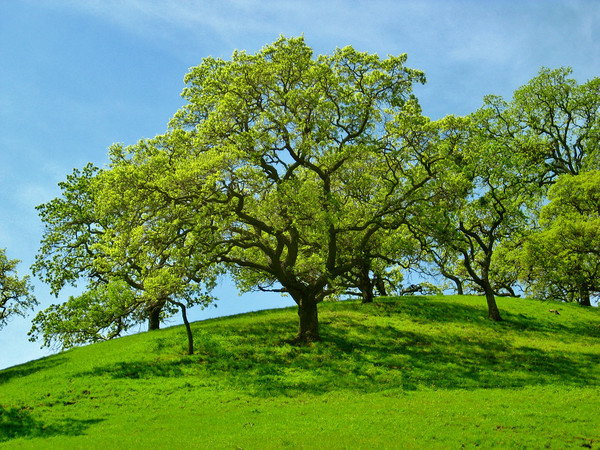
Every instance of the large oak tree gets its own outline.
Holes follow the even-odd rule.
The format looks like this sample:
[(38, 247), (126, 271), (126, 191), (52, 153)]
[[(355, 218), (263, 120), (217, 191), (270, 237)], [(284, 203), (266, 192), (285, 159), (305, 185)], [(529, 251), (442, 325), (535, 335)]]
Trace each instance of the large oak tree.
[[(230, 60), (207, 58), (188, 73), (183, 96), (188, 102), (171, 121), (169, 132), (157, 141), (113, 149), (110, 173), (114, 185), (130, 186), (131, 203), (137, 203), (140, 209), (150, 208), (156, 221), (167, 223), (175, 210), (181, 212), (179, 222), (187, 224), (187, 232), (178, 236), (215, 263), (226, 266), (241, 289), (272, 290), (289, 294), (298, 305), (299, 324), (298, 341), (319, 340), (317, 304), (339, 289), (338, 279), (355, 268), (371, 243), (408, 220), (409, 206), (422, 200), (420, 193), (431, 180), (440, 160), (435, 146), (422, 145), (423, 123), (427, 123), (411, 93), (413, 83), (425, 81), (422, 73), (405, 67), (406, 55), (383, 58), (347, 47), (315, 58), (303, 38), (280, 39), (256, 53), (235, 52)], [(159, 227), (130, 237), (131, 245), (142, 245), (162, 230), (174, 237), (168, 229)]]

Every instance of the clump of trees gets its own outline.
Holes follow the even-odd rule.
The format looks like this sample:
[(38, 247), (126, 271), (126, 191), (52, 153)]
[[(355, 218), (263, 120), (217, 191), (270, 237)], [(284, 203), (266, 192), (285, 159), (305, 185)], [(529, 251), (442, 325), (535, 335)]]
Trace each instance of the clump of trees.
[[(173, 117), (166, 133), (131, 146), (113, 145), (109, 152), (110, 164), (102, 170), (90, 165), (73, 172), (61, 185), (62, 195), (38, 208), (46, 229), (33, 270), (57, 295), (64, 286), (84, 279), (87, 292), (37, 314), (30, 335), (65, 347), (114, 337), (144, 320), (151, 331), (170, 315), (187, 308), (212, 302), (210, 292), (218, 276), (227, 272), (241, 289), (288, 293), (298, 306), (299, 325), (296, 342), (319, 341), (318, 303), (350, 292), (370, 303), (376, 293), (401, 292), (402, 270), (416, 270), (448, 278), (460, 293), (472, 291), (485, 294), (490, 319), (502, 320), (495, 299), (497, 295), (515, 295), (520, 289), (549, 298), (586, 303), (598, 292), (598, 176), (600, 79), (579, 85), (569, 77), (569, 69), (543, 70), (509, 100), (487, 96), (481, 109), (466, 117), (449, 116), (434, 122), (423, 115), (412, 85), (426, 82), (423, 72), (406, 67), (406, 54), (384, 58), (348, 47), (315, 57), (303, 38), (281, 38), (254, 54), (235, 52), (230, 60), (207, 58), (185, 76), (184, 105)], [(188, 325), (189, 351), (194, 349)]]

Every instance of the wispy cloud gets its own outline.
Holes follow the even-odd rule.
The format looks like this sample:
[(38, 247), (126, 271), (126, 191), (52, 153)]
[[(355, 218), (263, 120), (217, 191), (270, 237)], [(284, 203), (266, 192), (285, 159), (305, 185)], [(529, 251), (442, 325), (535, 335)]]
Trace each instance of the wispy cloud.
[(469, 0), (422, 1), (412, 0), (399, 1), (379, 0), (366, 1), (316, 0), (294, 1), (223, 0), (219, 1), (117, 0), (59, 0), (51, 3), (54, 7), (75, 10), (107, 21), (141, 37), (167, 43), (174, 52), (183, 51), (204, 41), (206, 46), (214, 49), (237, 48), (245, 44), (252, 50), (280, 34), (299, 34), (303, 32), (320, 43), (326, 41), (343, 45), (347, 43), (388, 48), (408, 47), (443, 52), (444, 57), (464, 61), (476, 61), (506, 64), (511, 58), (529, 54), (528, 49), (545, 41), (555, 46), (568, 45), (574, 37), (592, 42), (598, 38), (598, 20), (600, 13), (600, 3), (588, 0), (520, 1), (507, 1), (484, 2)]
[[(564, 65), (574, 66), (577, 77), (589, 78), (600, 73), (600, 2), (593, 0), (497, 0), (493, 1), (463, 0), (288, 0), (189, 0), (185, 1), (153, 0), (53, 0), (44, 6), (78, 12), (110, 24), (172, 55), (189, 67), (208, 55), (229, 57), (234, 49), (244, 49), (254, 52), (280, 35), (295, 36), (303, 34), (316, 53), (327, 53), (337, 46), (351, 45), (360, 50), (388, 54), (408, 53), (410, 66), (425, 70), (428, 77), (428, 91), (423, 97), (430, 96), (432, 104), (440, 104), (440, 99), (447, 100), (449, 105), (461, 105), (457, 112), (465, 112), (480, 105), (481, 96), (491, 93), (506, 95), (533, 76), (542, 65), (553, 67)], [(472, 102), (463, 101), (468, 92)]]

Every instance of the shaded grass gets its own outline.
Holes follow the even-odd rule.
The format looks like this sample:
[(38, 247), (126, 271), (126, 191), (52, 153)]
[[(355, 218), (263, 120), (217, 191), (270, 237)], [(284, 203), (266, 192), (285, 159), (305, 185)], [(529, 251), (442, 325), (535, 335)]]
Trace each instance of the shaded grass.
[(55, 436), (64, 436), (69, 437), (82, 435), (87, 428), (102, 421), (102, 419), (95, 419), (83, 420), (68, 418), (63, 419), (58, 422), (47, 424), (42, 421), (34, 419), (26, 407), (6, 409), (0, 406), (0, 442), (18, 438), (47, 438)]
[(560, 304), (560, 316), (547, 311), (558, 306), (530, 300), (498, 299), (505, 321), (498, 323), (486, 319), (485, 301), (475, 297), (409, 297), (379, 299), (369, 306), (354, 302), (328, 303), (320, 305), (322, 341), (309, 346), (292, 346), (288, 341), (297, 326), (295, 309), (266, 311), (193, 323), (197, 354), (185, 357), (185, 331), (180, 326), (72, 350), (52, 357), (0, 371), (0, 440), (19, 446), (79, 446), (113, 442), (118, 447), (189, 445), (262, 448), (371, 447), (473, 446), (600, 447), (600, 421), (596, 414), (600, 398), (600, 318), (598, 310)]

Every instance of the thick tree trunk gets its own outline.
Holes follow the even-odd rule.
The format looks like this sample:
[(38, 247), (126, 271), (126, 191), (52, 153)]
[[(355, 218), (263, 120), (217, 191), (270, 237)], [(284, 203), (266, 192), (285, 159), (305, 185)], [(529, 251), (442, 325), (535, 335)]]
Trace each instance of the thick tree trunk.
[(461, 280), (457, 278), (453, 279), (453, 280), (456, 285), (457, 296), (458, 295), (464, 295), (463, 285)]
[(319, 333), (318, 320), (318, 312), (316, 300), (312, 299), (308, 301), (304, 299), (298, 303), (299, 329), (295, 341), (303, 343), (308, 343), (321, 340)]
[(590, 292), (589, 291), (586, 287), (582, 287), (580, 290), (579, 299), (579, 304), (582, 306), (591, 306)]
[(363, 304), (372, 303), (374, 298), (374, 296), (372, 286), (369, 285), (368, 287), (365, 287), (361, 289), (361, 293), (362, 301)]
[(163, 305), (159, 305), (161, 306), (155, 306), (151, 309), (149, 310), (148, 323), (148, 331), (156, 330), (160, 328), (160, 315)]

